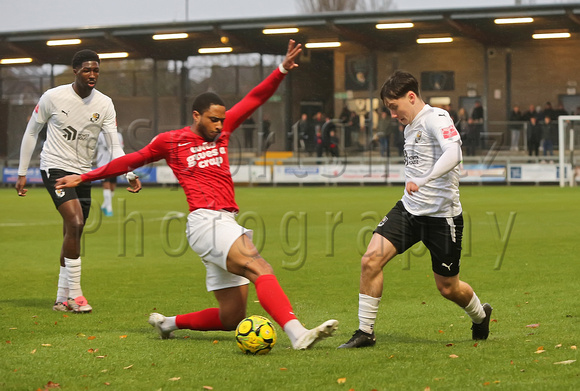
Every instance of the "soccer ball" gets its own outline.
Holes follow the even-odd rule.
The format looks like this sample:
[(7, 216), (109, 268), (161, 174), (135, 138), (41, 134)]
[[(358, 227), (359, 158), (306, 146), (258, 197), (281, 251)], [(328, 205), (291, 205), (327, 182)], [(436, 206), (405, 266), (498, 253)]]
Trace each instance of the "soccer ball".
[(268, 354), (275, 344), (277, 339), (276, 332), (273, 325), (270, 320), (264, 317), (256, 315), (252, 315), (242, 320), (238, 325), (235, 332), (236, 343), (242, 352), (253, 355), (260, 354)]

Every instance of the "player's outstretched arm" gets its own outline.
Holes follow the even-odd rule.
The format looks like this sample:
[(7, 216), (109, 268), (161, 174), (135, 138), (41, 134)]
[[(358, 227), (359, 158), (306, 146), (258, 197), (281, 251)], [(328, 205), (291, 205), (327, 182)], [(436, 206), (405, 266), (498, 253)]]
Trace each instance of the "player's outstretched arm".
[(72, 175), (68, 175), (64, 177), (56, 179), (56, 183), (55, 188), (57, 189), (61, 189), (67, 187), (77, 187), (81, 182), (82, 184), (81, 176), (76, 174)]
[(302, 45), (297, 43), (292, 39), (290, 39), (288, 45), (288, 49), (285, 57), (282, 63), (283, 68), (288, 71), (289, 71), (299, 66), (295, 61), (297, 60), (300, 55), (302, 51)]

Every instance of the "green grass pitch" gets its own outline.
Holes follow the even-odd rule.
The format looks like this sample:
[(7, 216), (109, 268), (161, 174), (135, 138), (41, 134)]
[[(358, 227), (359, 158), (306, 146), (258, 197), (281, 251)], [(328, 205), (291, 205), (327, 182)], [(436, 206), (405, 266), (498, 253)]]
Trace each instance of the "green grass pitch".
[[(293, 351), (285, 334), (277, 325), (278, 343), (268, 356), (245, 356), (237, 349), (232, 332), (208, 332), (178, 331), (173, 340), (160, 340), (146, 319), (153, 310), (169, 316), (199, 310), (216, 304), (214, 297), (205, 291), (204, 266), (186, 244), (183, 233), (187, 208), (182, 190), (173, 188), (146, 188), (137, 196), (118, 189), (115, 195), (115, 217), (98, 219), (94, 208), (84, 240), (82, 289), (94, 309), (93, 314), (77, 315), (53, 312), (62, 231), (61, 221), (44, 188), (31, 188), (26, 198), (19, 198), (13, 189), (0, 188), (0, 252), (2, 259), (0, 290), (0, 390), (30, 390), (56, 388), (63, 390), (345, 390), (572, 390), (580, 385), (580, 364), (576, 347), (580, 342), (579, 255), (580, 188), (506, 186), (461, 186), (462, 200), (466, 221), (461, 277), (473, 286), (482, 302), (490, 302), (494, 308), (490, 339), (476, 343), (470, 339), (470, 321), (461, 309), (441, 297), (435, 288), (428, 255), (419, 248), (392, 260), (385, 269), (385, 287), (376, 327), (377, 345), (370, 349), (336, 350), (358, 328), (357, 307), (360, 256), (376, 223), (401, 196), (402, 187), (371, 186), (367, 187), (238, 187), (237, 198), (245, 225), (255, 230), (255, 240), (263, 256), (272, 264), (301, 321), (310, 328), (332, 317), (341, 322), (336, 335), (308, 351)], [(247, 314), (266, 315), (251, 288)], [(92, 190), (96, 206), (103, 197), (97, 184)]]

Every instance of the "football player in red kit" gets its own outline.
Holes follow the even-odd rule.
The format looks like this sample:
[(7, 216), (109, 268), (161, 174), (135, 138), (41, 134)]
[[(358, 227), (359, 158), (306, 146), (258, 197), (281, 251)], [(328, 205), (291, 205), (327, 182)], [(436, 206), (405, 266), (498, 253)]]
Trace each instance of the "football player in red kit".
[(112, 161), (107, 165), (82, 175), (73, 175), (62, 178), (57, 183), (57, 188), (72, 187), (81, 183), (121, 174), (163, 158), (172, 170), (185, 192), (190, 212), (188, 216), (186, 233), (190, 246), (201, 258), (207, 269), (206, 284), (208, 290), (213, 292), (219, 304), (219, 308), (210, 308), (187, 314), (167, 317), (157, 313), (150, 314), (149, 323), (155, 327), (163, 338), (169, 338), (173, 330), (182, 329), (203, 330), (234, 330), (239, 322), (245, 318), (249, 282), (254, 283), (260, 303), (265, 310), (286, 332), (294, 349), (301, 350), (309, 348), (318, 341), (332, 335), (339, 323), (335, 320), (329, 320), (312, 329), (306, 329), (294, 314), (290, 302), (275, 277), (272, 266), (260, 256), (251, 239), (252, 231), (240, 226), (235, 219), (239, 210), (234, 197), (234, 187), (228, 159), (228, 146), (232, 132), (275, 92), (287, 73), (297, 67), (296, 61), (302, 50), (301, 45), (290, 39), (285, 59), (273, 72), (238, 103), (228, 110), (220, 97), (213, 93), (203, 93), (195, 99), (192, 107), (193, 125), (160, 134), (145, 148)]

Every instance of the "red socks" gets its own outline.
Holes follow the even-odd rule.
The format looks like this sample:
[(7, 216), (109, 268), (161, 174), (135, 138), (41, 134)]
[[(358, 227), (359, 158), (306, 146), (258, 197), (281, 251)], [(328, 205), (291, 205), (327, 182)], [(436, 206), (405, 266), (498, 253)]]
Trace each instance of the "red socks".
[[(261, 305), (270, 316), (283, 328), (286, 323), (291, 320), (297, 319), (293, 312), (290, 302), (274, 275), (270, 274), (260, 276), (255, 283), (257, 295)], [(175, 319), (176, 325), (179, 329), (188, 329), (201, 331), (220, 330), (227, 331), (222, 324), (219, 315), (219, 308), (209, 308), (204, 310), (182, 315), (177, 315)]]
[(188, 329), (202, 331), (218, 330), (227, 331), (223, 326), (219, 316), (219, 308), (209, 308), (204, 310), (192, 313), (176, 316), (176, 326), (180, 329)]
[(288, 321), (298, 318), (294, 315), (292, 307), (288, 298), (279, 284), (276, 277), (271, 274), (259, 276), (255, 283), (257, 295), (261, 305), (272, 318), (283, 328)]

